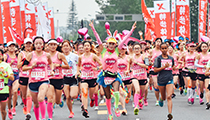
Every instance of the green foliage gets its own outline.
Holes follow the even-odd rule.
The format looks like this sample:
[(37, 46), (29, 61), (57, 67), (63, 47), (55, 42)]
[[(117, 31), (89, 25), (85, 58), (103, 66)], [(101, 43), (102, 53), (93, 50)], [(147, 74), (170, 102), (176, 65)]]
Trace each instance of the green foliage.
[(191, 1), (190, 4), (190, 25), (191, 29), (190, 27), (191, 33), (191, 40), (195, 42), (198, 42), (198, 18), (199, 20), (198, 13), (198, 0), (189, 0)]

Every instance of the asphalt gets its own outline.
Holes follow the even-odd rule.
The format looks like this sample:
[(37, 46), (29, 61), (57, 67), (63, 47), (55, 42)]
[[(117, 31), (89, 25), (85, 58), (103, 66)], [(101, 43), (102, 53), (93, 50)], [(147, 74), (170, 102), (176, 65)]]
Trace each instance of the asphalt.
[[(210, 120), (210, 110), (205, 109), (206, 105), (201, 105), (199, 104), (199, 100), (196, 99), (194, 105), (189, 105), (187, 102), (187, 96), (180, 95), (178, 90), (175, 91), (176, 95), (176, 96), (173, 100), (173, 110), (172, 114), (174, 118), (173, 120)], [(155, 106), (156, 100), (155, 101), (155, 96), (153, 91), (149, 91), (148, 96), (148, 101), (149, 105), (145, 107), (144, 105), (143, 110), (140, 110), (139, 115), (134, 115), (133, 111), (132, 102), (131, 100), (127, 105), (126, 103), (126, 108), (128, 112), (127, 116), (114, 117), (114, 120), (167, 120), (167, 113), (168, 115), (167, 106), (167, 101), (164, 102), (164, 106), (163, 107)], [(104, 104), (100, 104), (99, 106), (99, 110), (95, 111), (93, 106), (92, 108), (88, 105), (88, 109), (90, 117), (89, 120), (107, 120), (108, 115), (107, 114), (106, 105)], [(65, 103), (64, 108), (60, 108), (57, 104), (54, 110), (53, 120), (69, 120), (68, 115), (69, 117), (69, 111)], [(70, 118), (73, 120), (87, 120), (89, 119), (83, 117), (82, 115), (81, 108), (80, 109), (81, 104), (79, 101), (75, 100), (74, 101), (73, 107), (74, 115), (75, 113), (74, 118)], [(22, 111), (22, 105), (18, 105), (16, 108), (17, 115), (15, 116), (14, 116), (13, 120), (24, 120), (25, 116)], [(31, 111), (32, 116), (31, 120), (35, 120), (34, 113), (32, 109)], [(21, 103), (21, 100), (19, 96), (18, 101), (18, 103)], [(46, 118), (48, 118), (47, 113), (46, 111)], [(8, 116), (6, 120), (9, 120)]]

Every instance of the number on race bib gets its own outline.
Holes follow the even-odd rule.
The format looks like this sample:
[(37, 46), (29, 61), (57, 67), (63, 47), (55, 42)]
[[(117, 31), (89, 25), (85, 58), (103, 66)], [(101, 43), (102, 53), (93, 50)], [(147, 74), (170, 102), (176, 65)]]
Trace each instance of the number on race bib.
[(4, 79), (0, 79), (0, 92), (3, 88), (4, 90), (5, 84), (4, 83)]

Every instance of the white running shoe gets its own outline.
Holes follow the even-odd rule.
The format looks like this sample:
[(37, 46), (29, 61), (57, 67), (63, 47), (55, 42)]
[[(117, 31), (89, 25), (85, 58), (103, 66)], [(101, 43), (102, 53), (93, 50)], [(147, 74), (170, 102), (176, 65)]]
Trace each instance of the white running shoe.
[(95, 108), (95, 111), (98, 111), (99, 107), (97, 106), (95, 106), (94, 110)]

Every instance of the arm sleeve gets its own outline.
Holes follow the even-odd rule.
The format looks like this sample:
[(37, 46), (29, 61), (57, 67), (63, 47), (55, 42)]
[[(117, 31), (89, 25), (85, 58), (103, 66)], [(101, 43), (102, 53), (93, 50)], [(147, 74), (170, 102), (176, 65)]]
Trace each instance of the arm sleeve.
[(209, 68), (210, 68), (210, 60), (209, 60), (206, 67)]
[(198, 63), (198, 59), (196, 59), (194, 63), (195, 65), (195, 67), (204, 68), (204, 66), (203, 65), (199, 65)]
[(92, 27), (91, 28), (94, 34), (99, 45), (103, 44), (102, 43), (102, 42), (99, 35), (98, 34), (95, 29), (94, 26)]
[(9, 75), (13, 74), (12, 68), (8, 65), (6, 69), (4, 70), (9, 73), (7, 74)]
[(174, 58), (172, 58), (172, 67), (175, 65), (174, 60)]
[(132, 28), (130, 32), (125, 36), (121, 42), (118, 47), (119, 49), (123, 49), (122, 48), (124, 44), (124, 42), (125, 44), (128, 39), (132, 34), (134, 30), (134, 28)]
[(154, 67), (159, 68), (161, 67), (160, 63), (161, 65), (160, 60), (157, 56), (157, 58), (155, 58)]

